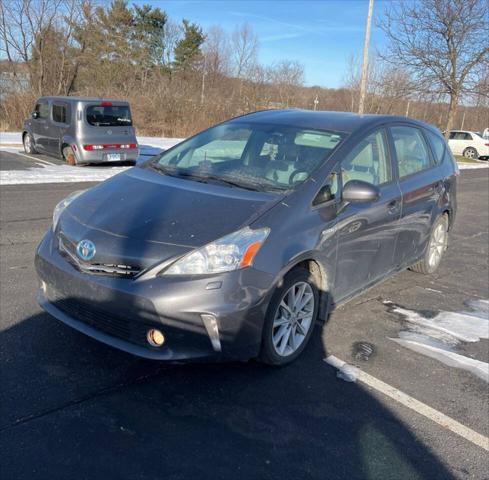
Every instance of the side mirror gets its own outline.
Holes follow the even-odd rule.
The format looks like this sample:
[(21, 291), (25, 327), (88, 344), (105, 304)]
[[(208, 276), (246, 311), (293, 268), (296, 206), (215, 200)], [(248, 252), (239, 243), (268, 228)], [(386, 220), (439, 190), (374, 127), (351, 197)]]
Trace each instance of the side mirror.
[(39, 113), (38, 111), (33, 111), (35, 112), (32, 112), (31, 116), (34, 120), (35, 119), (39, 118)]
[(376, 201), (380, 197), (380, 192), (377, 186), (367, 182), (359, 180), (351, 180), (346, 183), (343, 189), (342, 197), (343, 201), (350, 203), (368, 203)]

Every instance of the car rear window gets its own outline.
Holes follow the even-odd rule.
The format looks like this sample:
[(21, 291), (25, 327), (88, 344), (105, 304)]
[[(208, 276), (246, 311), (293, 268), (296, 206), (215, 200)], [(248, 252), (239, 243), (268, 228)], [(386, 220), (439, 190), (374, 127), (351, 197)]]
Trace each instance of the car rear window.
[(86, 110), (86, 119), (89, 124), (95, 126), (132, 126), (132, 120), (129, 105), (89, 105)]

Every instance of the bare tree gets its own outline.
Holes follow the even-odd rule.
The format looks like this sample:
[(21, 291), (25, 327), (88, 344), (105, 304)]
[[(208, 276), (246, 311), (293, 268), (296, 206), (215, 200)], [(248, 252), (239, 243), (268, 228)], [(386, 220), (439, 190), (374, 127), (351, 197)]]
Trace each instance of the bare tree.
[(230, 73), (230, 55), (229, 40), (225, 31), (219, 26), (212, 26), (206, 33), (206, 39), (202, 49), (206, 73), (216, 75), (226, 75)]
[(270, 81), (274, 86), (277, 92), (280, 103), (287, 107), (289, 107), (293, 96), (297, 88), (303, 85), (304, 81), (304, 69), (303, 65), (296, 61), (284, 60), (269, 68), (269, 77)]
[(474, 87), (480, 71), (489, 61), (489, 2), (485, 0), (420, 0), (416, 2), (401, 1), (393, 4), (380, 25), (389, 39), (389, 47), (385, 58), (393, 64), (407, 68), (415, 78), (420, 88), (424, 91), (449, 95), (449, 107), (445, 127), (447, 135), (453, 124), (461, 96), (471, 92)]
[(244, 24), (234, 30), (231, 36), (231, 44), (234, 70), (233, 72), (236, 77), (241, 78), (246, 78), (247, 74), (252, 70), (257, 61), (258, 45), (258, 39), (248, 24)]

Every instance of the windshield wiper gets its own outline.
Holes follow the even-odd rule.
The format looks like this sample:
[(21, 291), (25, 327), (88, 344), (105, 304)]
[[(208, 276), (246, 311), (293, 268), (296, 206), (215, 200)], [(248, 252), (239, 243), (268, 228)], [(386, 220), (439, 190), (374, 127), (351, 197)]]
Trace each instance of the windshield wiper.
[(164, 174), (175, 177), (188, 178), (203, 183), (214, 182), (252, 191), (284, 191), (284, 188), (279, 187), (266, 182), (242, 183), (229, 178), (216, 175), (201, 175), (181, 170), (177, 168), (169, 168), (158, 163), (150, 162), (149, 167), (158, 172)]

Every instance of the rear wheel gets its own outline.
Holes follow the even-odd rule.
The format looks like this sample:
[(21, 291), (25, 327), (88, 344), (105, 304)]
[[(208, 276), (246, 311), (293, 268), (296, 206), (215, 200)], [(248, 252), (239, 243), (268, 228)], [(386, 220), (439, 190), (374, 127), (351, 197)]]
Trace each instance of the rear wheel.
[(411, 270), (419, 273), (428, 274), (434, 273), (438, 268), (441, 262), (442, 257), (448, 246), (448, 219), (447, 215), (444, 215), (439, 218), (433, 227), (427, 249), (424, 258), (419, 262), (411, 267)]
[(263, 330), (262, 345), (259, 359), (265, 363), (278, 366), (288, 364), (297, 358), (305, 348), (313, 332), (318, 313), (319, 298), (318, 291), (314, 279), (309, 271), (303, 268), (295, 268), (284, 279), (283, 285), (276, 290), (273, 296), (268, 309)]
[(34, 142), (32, 137), (29, 133), (25, 133), (23, 137), (23, 145), (25, 153), (29, 154), (33, 154), (37, 153), (36, 149), (34, 147)]
[(465, 158), (474, 159), (478, 159), (479, 156), (477, 151), (476, 149), (472, 147), (469, 147), (464, 150), (463, 155)]
[(75, 166), (76, 164), (75, 156), (73, 150), (71, 146), (64, 146), (62, 150), (63, 157), (65, 161), (68, 165)]

